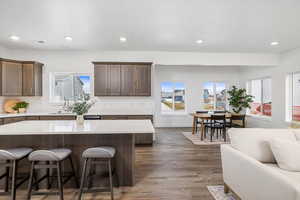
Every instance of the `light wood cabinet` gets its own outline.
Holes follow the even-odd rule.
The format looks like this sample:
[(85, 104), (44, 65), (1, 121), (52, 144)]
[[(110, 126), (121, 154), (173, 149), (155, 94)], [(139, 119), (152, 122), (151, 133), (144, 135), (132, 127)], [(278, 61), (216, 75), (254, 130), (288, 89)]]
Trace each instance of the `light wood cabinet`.
[(2, 95), (5, 96), (22, 96), (22, 63), (10, 61), (2, 61), (2, 66), (1, 64), (2, 72)]
[(120, 63), (94, 62), (94, 90), (95, 96), (151, 96), (151, 67), (152, 63)]
[(0, 95), (5, 96), (42, 96), (42, 70), (43, 64), (37, 62), (25, 61), (21, 61), (5, 59), (0, 59), (0, 73), (1, 71), (0, 80), (1, 85), (0, 90)]
[(39, 63), (33, 63), (24, 63), (23, 66), (23, 71), (22, 76), (23, 74), (22, 83), (22, 95), (25, 96), (42, 96), (42, 70), (43, 64)]

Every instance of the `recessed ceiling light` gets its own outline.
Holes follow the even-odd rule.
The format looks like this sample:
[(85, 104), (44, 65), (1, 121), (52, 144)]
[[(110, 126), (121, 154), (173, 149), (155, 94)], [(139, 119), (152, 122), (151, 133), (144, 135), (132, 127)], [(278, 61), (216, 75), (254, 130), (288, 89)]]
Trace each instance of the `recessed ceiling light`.
[(37, 42), (37, 43), (42, 44), (46, 43), (45, 42), (44, 40), (40, 40), (38, 41)]
[(73, 37), (68, 36), (67, 37), (66, 35), (65, 40), (70, 41), (74, 40), (71, 38)]
[(279, 42), (275, 41), (273, 42), (271, 42), (270, 45), (273, 46), (279, 45)]
[(127, 38), (123, 37), (120, 37), (120, 42), (121, 42), (123, 43), (127, 41)]
[(18, 41), (20, 38), (20, 37), (15, 35), (11, 35), (10, 38), (10, 39), (14, 41)]
[(203, 43), (203, 40), (198, 40), (195, 42), (199, 44)]

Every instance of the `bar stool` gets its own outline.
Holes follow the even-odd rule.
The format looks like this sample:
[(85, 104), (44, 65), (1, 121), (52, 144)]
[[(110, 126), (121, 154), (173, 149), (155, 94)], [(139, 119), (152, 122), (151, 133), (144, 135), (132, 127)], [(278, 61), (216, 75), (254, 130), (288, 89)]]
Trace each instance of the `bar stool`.
[[(63, 148), (59, 149), (43, 150), (38, 150), (31, 153), (28, 158), (31, 162), (31, 169), (29, 182), (27, 199), (30, 200), (32, 195), (51, 194), (58, 194), (60, 198), (60, 200), (64, 200), (63, 193), (63, 185), (69, 181), (72, 177), (74, 177), (76, 186), (78, 189), (78, 184), (73, 163), (71, 157), (71, 150)], [(32, 186), (38, 184), (47, 177), (47, 189), (51, 188), (49, 169), (56, 169), (57, 171), (58, 192), (36, 192), (32, 193)], [(70, 175), (65, 177), (67, 179), (63, 180), (62, 169), (62, 161), (66, 160), (67, 158), (70, 162), (71, 169), (72, 171)], [(36, 180), (34, 184), (33, 182), (33, 176), (35, 173), (36, 168), (37, 169), (47, 169), (47, 173), (38, 180)]]
[(100, 164), (107, 163), (108, 166), (109, 176), (110, 187), (111, 199), (112, 200), (114, 199), (113, 190), (112, 170), (111, 163), (111, 159), (114, 158), (116, 152), (115, 148), (111, 147), (103, 146), (101, 147), (89, 148), (83, 152), (82, 156), (84, 160), (83, 171), (82, 171), (80, 188), (78, 200), (81, 200), (82, 194), (85, 192), (90, 192), (88, 191), (95, 192), (100, 192), (104, 190), (100, 188), (96, 189), (86, 189), (84, 188), (85, 182), (87, 177), (90, 172), (90, 166), (87, 174), (87, 165), (90, 164)]
[(27, 180), (28, 180), (29, 176), (23, 177), (21, 181), (17, 183), (18, 176), (17, 178), (18, 165), (19, 161), (20, 161), (29, 155), (33, 150), (30, 148), (15, 148), (13, 149), (0, 150), (0, 161), (4, 161), (4, 163), (0, 163), (1, 166), (5, 167), (5, 173), (0, 176), (0, 179), (5, 178), (5, 185), (4, 192), (0, 193), (2, 194), (9, 194), (8, 189), (9, 191), (9, 180), (10, 168), (12, 168), (12, 173), (11, 190), (10, 195), (11, 193), (11, 199), (14, 200), (16, 199), (16, 189), (20, 186)]

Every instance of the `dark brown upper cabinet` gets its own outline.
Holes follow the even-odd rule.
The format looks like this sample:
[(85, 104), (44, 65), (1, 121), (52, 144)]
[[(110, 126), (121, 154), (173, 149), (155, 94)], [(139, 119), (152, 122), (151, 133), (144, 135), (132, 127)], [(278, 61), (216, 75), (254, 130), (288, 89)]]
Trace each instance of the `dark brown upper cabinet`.
[(152, 63), (129, 63), (93, 62), (94, 66), (94, 90), (95, 96), (151, 96), (151, 67)]
[(98, 64), (99, 65), (95, 65), (94, 72), (94, 90), (95, 96), (120, 96), (121, 94), (121, 81), (120, 83), (121, 70), (120, 65), (116, 65)]
[(23, 91), (22, 95), (25, 96), (42, 96), (42, 70), (43, 64), (35, 62), (31, 62), (33, 63), (24, 63), (23, 66), (23, 71), (22, 75), (23, 77), (22, 84), (23, 82), (22, 91)]
[(4, 59), (0, 59), (0, 68), (1, 74), (0, 78), (1, 78), (0, 82), (1, 86), (1, 95), (4, 96), (42, 96), (42, 68), (43, 64), (35, 62), (20, 61)]

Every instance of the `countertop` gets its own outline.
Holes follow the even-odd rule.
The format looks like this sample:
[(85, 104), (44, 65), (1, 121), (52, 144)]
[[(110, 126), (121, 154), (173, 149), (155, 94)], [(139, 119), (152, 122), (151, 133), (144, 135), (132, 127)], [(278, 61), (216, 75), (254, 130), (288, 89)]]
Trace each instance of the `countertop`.
[[(20, 113), (12, 114), (4, 113), (0, 113), (0, 119), (2, 118), (15, 117), (19, 117), (36, 116), (75, 116), (75, 114), (71, 113)], [(131, 116), (138, 115), (153, 115), (151, 114), (141, 114), (135, 113), (137, 114), (132, 113), (128, 114), (124, 113), (119, 113), (109, 112), (111, 113), (105, 112), (107, 113), (88, 113), (85, 115), (103, 115), (101, 116), (108, 115), (133, 115)]]
[(54, 120), (52, 121), (23, 121), (10, 124), (7, 124), (0, 126), (0, 136), (15, 135), (57, 135), (95, 134), (132, 134), (155, 133), (154, 128), (150, 120), (85, 120), (83, 125), (77, 125), (76, 120), (64, 120), (58, 121)]

